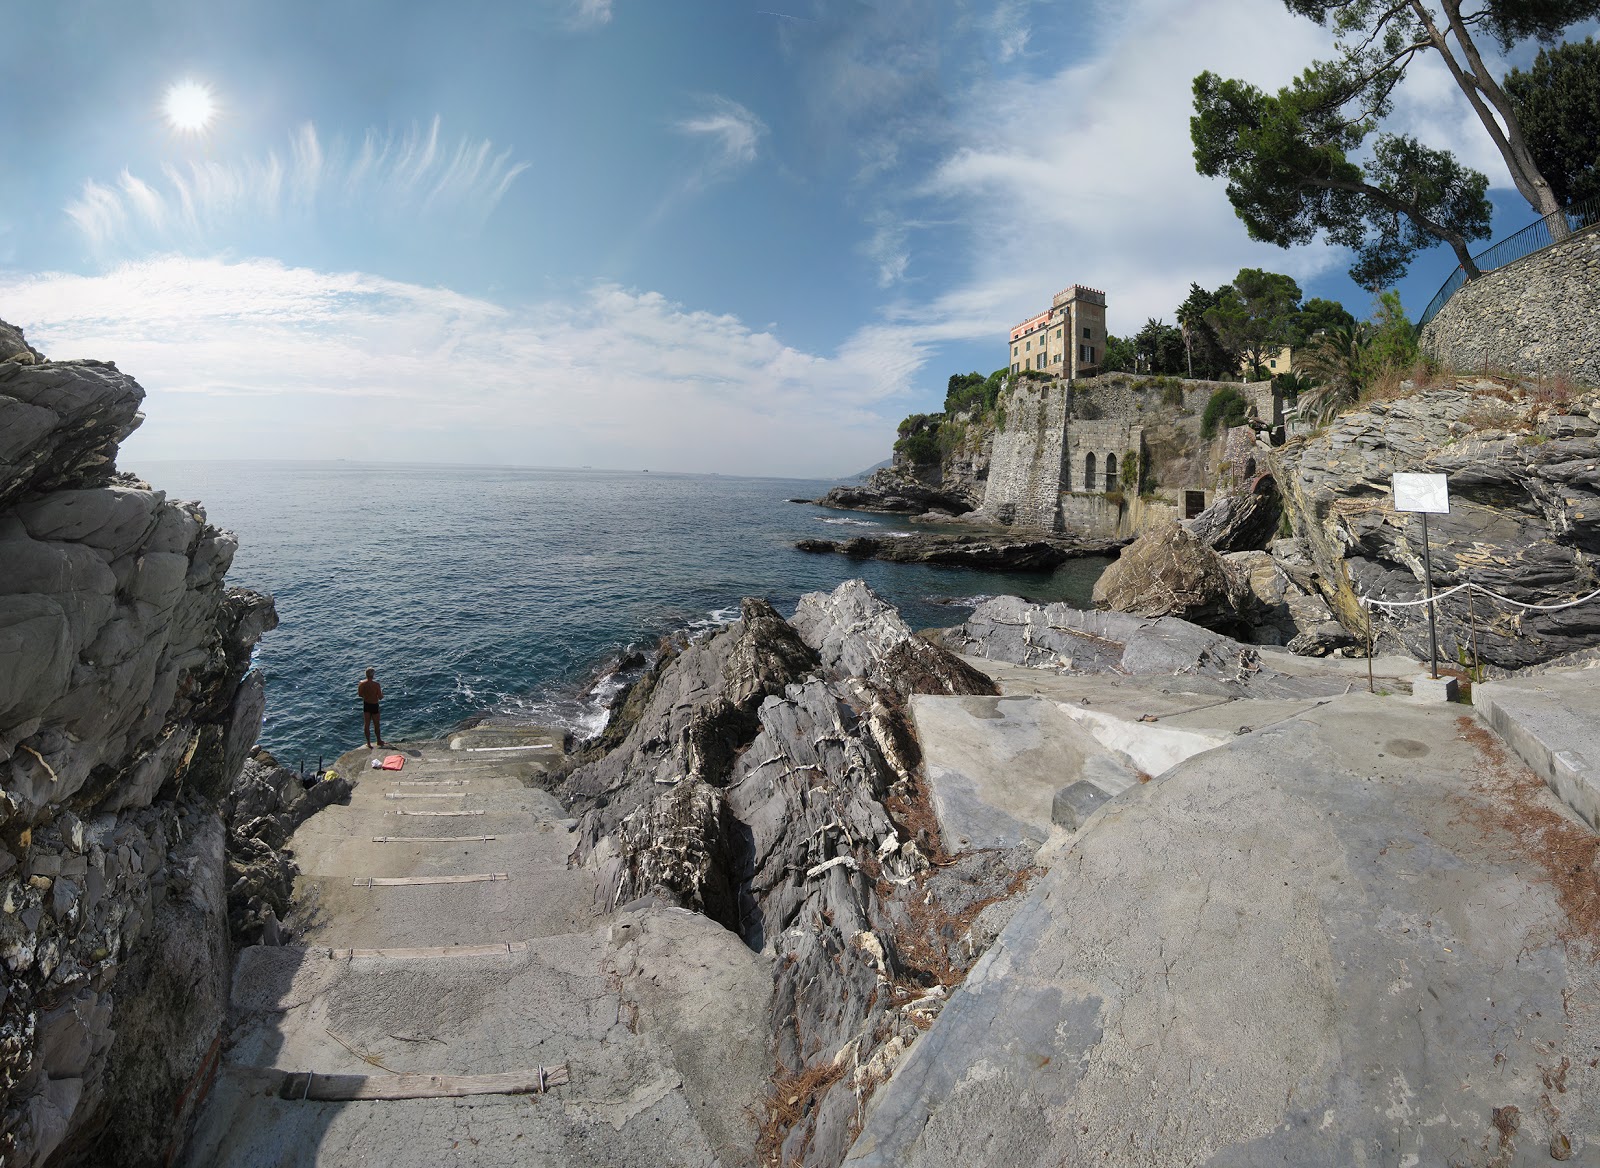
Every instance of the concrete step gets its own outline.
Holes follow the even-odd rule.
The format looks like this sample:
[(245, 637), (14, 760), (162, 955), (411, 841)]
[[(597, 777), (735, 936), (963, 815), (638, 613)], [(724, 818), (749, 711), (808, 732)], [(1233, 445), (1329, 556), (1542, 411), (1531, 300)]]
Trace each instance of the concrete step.
[(1510, 680), (1479, 683), (1473, 687), (1472, 702), (1493, 729), (1535, 773), (1541, 776), (1558, 797), (1595, 829), (1600, 830), (1600, 669), (1558, 669)]
[[(577, 837), (551, 824), (534, 825), (522, 820), (514, 824), (515, 830), (483, 830), (478, 818), (449, 818), (381, 817), (373, 832), (349, 833), (298, 832), (294, 841), (295, 859), (303, 874), (312, 877), (396, 877), (491, 871), (523, 875), (565, 871)], [(373, 817), (355, 817), (358, 824)]]
[[(300, 876), (295, 891), (303, 923), (300, 941), (340, 948), (374, 948), (485, 944), (556, 935), (586, 928), (592, 923), (595, 904), (595, 879), (587, 869), (542, 869), (513, 871), (509, 879), (490, 882), (355, 887), (350, 876)], [(461, 869), (456, 875), (489, 870)]]
[[(607, 929), (601, 928), (510, 943), (512, 951), (420, 956), (342, 955), (349, 950), (295, 947), (256, 947), (242, 952), (232, 992), (232, 1008), (251, 1020), (230, 1049), (228, 1060), (239, 1065), (336, 1074), (372, 1074), (372, 1059), (391, 1072), (471, 1075), (510, 1072), (568, 1062), (572, 1055), (591, 1065), (597, 1046), (630, 1038), (620, 1000), (605, 970)], [(610, 1014), (599, 1006), (611, 1002)]]

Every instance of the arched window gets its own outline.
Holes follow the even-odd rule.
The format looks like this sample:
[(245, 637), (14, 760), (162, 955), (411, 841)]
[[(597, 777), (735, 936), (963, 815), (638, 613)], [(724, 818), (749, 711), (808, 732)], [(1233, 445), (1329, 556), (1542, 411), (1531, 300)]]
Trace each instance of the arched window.
[(1110, 492), (1117, 487), (1117, 462), (1115, 454), (1108, 454), (1105, 463), (1105, 489)]
[(1084, 490), (1093, 492), (1096, 479), (1096, 456), (1092, 453), (1088, 453), (1085, 458)]

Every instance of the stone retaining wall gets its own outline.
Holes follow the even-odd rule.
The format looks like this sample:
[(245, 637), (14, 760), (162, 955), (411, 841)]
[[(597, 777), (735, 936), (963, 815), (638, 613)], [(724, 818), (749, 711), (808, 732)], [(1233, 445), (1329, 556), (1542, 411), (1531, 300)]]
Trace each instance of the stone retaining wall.
[(1423, 351), (1461, 371), (1505, 369), (1521, 374), (1566, 374), (1588, 384), (1600, 384), (1600, 229), (1592, 228), (1572, 238), (1465, 284), (1421, 332)]

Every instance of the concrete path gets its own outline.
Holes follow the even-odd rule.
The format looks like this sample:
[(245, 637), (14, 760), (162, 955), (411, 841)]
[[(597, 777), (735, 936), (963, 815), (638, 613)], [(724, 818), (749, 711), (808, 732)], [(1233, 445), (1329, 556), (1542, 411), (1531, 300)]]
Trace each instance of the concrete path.
[[(763, 1026), (772, 977), (766, 962), (705, 917), (642, 902), (600, 917), (592, 872), (568, 867), (573, 825), (552, 795), (526, 784), (559, 755), (558, 737), (498, 729), (342, 757), (334, 768), (359, 780), (350, 805), (331, 807), (305, 823), (289, 843), (303, 872), (296, 889), (303, 927), (296, 946), (247, 948), (240, 956), (233, 992), (233, 1028), (218, 1078), (189, 1147), (189, 1165), (243, 1168), (379, 1165), (735, 1165), (753, 1161), (754, 1114), (772, 1070), (763, 1048), (742, 1040)], [(367, 1076), (379, 1090), (394, 1090), (402, 1074), (474, 1077), (522, 1073), (537, 1081), (563, 1067), (569, 1082), (540, 1093), (321, 1102), (286, 1098), (307, 1073)], [(367, 770), (370, 757), (398, 751), (407, 757), (399, 773)]]
[(1592, 669), (1559, 669), (1512, 680), (1481, 683), (1474, 687), (1473, 700), (1490, 724), (1563, 801), (1594, 827), (1600, 830), (1600, 668)]
[[(1108, 803), (1075, 835), (1058, 834), (1039, 854), (1048, 872), (1027, 895), (1011, 922), (875, 1098), (847, 1163), (865, 1168), (969, 1168), (977, 1164), (1046, 1166), (1493, 1165), (1600, 1162), (1600, 971), (1594, 962), (1600, 927), (1594, 835), (1496, 743), (1467, 708), (1357, 692), (1326, 701), (1193, 756)], [(1242, 701), (1221, 708), (1222, 724), (1251, 721)]]

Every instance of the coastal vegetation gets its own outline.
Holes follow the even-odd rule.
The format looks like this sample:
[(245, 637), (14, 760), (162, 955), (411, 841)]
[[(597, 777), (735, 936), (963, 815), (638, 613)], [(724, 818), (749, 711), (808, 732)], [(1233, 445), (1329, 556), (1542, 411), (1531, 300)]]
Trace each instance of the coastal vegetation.
[(1505, 89), (1526, 135), (1530, 152), (1558, 198), (1566, 205), (1600, 198), (1600, 76), (1600, 43), (1590, 38), (1541, 50), (1529, 70), (1514, 69), (1506, 78)]
[[(1206, 70), (1195, 79), (1191, 133), (1197, 170), (1208, 177), (1226, 177), (1228, 198), (1253, 238), (1286, 247), (1309, 242), (1321, 234), (1356, 253), (1350, 277), (1364, 287), (1379, 289), (1403, 277), (1417, 252), (1442, 241), (1452, 247), (1469, 280), (1480, 275), (1468, 243), (1489, 236), (1491, 215), (1487, 176), (1413, 136), (1381, 130), (1393, 107), (1393, 93), (1411, 67), (1434, 56), (1444, 63), (1496, 147), (1517, 189), (1540, 216), (1554, 216), (1566, 203), (1544, 171), (1552, 159), (1535, 151), (1521, 116), (1534, 107), (1510, 96), (1516, 86), (1497, 77), (1477, 44), (1481, 37), (1504, 50), (1530, 39), (1554, 43), (1569, 27), (1600, 15), (1600, 0), (1489, 0), (1468, 13), (1454, 0), (1285, 0), (1289, 10), (1331, 28), (1340, 40), (1337, 58), (1312, 62), (1294, 82), (1273, 94)], [(1562, 84), (1562, 93), (1576, 93), (1579, 86)], [(1538, 83), (1523, 86), (1531, 97)], [(1543, 76), (1553, 73), (1547, 56)], [(1580, 56), (1574, 73), (1585, 72)]]

